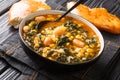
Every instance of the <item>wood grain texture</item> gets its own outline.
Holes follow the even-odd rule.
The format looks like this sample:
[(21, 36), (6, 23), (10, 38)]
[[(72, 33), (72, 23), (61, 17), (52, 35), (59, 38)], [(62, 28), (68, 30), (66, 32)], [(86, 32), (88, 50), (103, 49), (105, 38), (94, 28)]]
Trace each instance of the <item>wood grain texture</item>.
[(1, 0), (0, 3), (0, 15), (1, 15), (7, 11), (8, 9), (9, 11), (10, 6), (16, 2), (20, 0)]

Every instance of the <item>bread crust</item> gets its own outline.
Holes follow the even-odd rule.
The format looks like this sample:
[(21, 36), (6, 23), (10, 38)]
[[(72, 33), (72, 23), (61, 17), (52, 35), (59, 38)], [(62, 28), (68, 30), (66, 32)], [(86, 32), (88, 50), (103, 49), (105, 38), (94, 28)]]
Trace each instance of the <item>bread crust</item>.
[[(111, 14), (104, 8), (90, 8), (84, 5), (80, 4), (79, 6), (72, 11), (72, 13), (74, 13), (84, 18), (89, 21), (93, 24), (99, 29), (102, 30), (115, 34), (120, 34), (120, 19), (116, 16), (112, 14)], [(74, 5), (76, 3), (74, 2), (69, 2), (68, 4), (67, 2), (67, 7), (68, 9)]]
[(44, 2), (40, 0), (22, 0), (12, 5), (8, 13), (8, 18), (10, 26), (11, 24), (14, 28), (18, 28), (18, 24), (20, 23), (23, 18), (29, 14), (39, 10), (49, 10), (52, 8), (49, 6)]

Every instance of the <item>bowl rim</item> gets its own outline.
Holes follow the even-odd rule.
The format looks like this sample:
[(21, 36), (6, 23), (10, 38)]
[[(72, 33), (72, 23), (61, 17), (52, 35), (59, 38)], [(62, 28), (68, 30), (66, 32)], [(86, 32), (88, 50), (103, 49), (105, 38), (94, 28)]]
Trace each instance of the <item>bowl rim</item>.
[(87, 25), (95, 32), (99, 39), (101, 47), (100, 46), (100, 50), (98, 54), (93, 58), (87, 61), (79, 63), (69, 63), (71, 64), (56, 61), (52, 60), (49, 59), (42, 56), (38, 54), (30, 47), (28, 45), (24, 40), (22, 36), (22, 29), (26, 21), (40, 15), (51, 14), (61, 14), (65, 13), (65, 11), (57, 10), (42, 10), (35, 12), (28, 15), (24, 18), (23, 19), (20, 24), (19, 27), (19, 34), (20, 38), (25, 45), (26, 46), (32, 51), (38, 55), (39, 56), (51, 61), (59, 64), (70, 65), (74, 65), (85, 64), (95, 60), (100, 56), (104, 48), (104, 39), (100, 31), (91, 23), (85, 19), (78, 15), (71, 13), (69, 13), (66, 15), (72, 17), (81, 21)]

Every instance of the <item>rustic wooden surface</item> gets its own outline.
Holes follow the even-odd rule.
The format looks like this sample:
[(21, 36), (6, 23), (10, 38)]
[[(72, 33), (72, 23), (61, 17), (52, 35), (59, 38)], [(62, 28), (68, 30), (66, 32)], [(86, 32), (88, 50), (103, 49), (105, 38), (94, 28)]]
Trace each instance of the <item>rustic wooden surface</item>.
[[(8, 16), (7, 18), (8, 11), (11, 5), (20, 0), (0, 0), (0, 48), (10, 53), (9, 55), (15, 58), (15, 60), (10, 58), (4, 58), (6, 59), (0, 58), (0, 80), (102, 80), (101, 77), (101, 76), (109, 63), (112, 62), (109, 60), (111, 60), (120, 46), (120, 35), (115, 35), (102, 31), (101, 32), (104, 38), (105, 42), (105, 46), (104, 50), (102, 54), (97, 61), (92, 64), (88, 66), (87, 66), (81, 70), (81, 69), (77, 71), (67, 73), (53, 72), (46, 71), (46, 70), (42, 64), (40, 68), (36, 66), (36, 65), (25, 53), (22, 47), (19, 42), (18, 31), (10, 26), (8, 23)], [(108, 9), (112, 14), (116, 14), (120, 19), (120, 14), (119, 14), (120, 10), (120, 7), (118, 4), (116, 10), (119, 10), (119, 11), (110, 11), (114, 9), (111, 9), (111, 10), (108, 8), (114, 8), (115, 6), (116, 5), (111, 5), (111, 7), (107, 4), (109, 3), (110, 5), (110, 2), (113, 3), (112, 1), (116, 1), (114, 0), (106, 0), (102, 5), (100, 4), (103, 0), (88, 0), (83, 4), (88, 5), (91, 7), (104, 7)], [(47, 4), (48, 4), (54, 9), (58, 9), (65, 10), (67, 9), (63, 6), (67, 5), (64, 3), (68, 1), (69, 0), (47, 0)], [(120, 61), (118, 61), (118, 62), (112, 71), (112, 72), (108, 80), (120, 80), (120, 71), (119, 73), (120, 67)], [(16, 59), (22, 62), (23, 63), (20, 63), (15, 61)], [(88, 1), (91, 1), (91, 2), (90, 5)], [(21, 64), (24, 63), (26, 64)], [(100, 3), (98, 3), (99, 1)]]

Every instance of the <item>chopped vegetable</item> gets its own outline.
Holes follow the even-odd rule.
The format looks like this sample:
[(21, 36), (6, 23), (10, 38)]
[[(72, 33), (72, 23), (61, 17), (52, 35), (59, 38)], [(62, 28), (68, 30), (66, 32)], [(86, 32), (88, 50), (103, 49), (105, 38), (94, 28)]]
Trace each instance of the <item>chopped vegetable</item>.
[(70, 41), (67, 36), (62, 36), (58, 41), (57, 45), (60, 46), (66, 46), (64, 45), (68, 42), (70, 42)]

